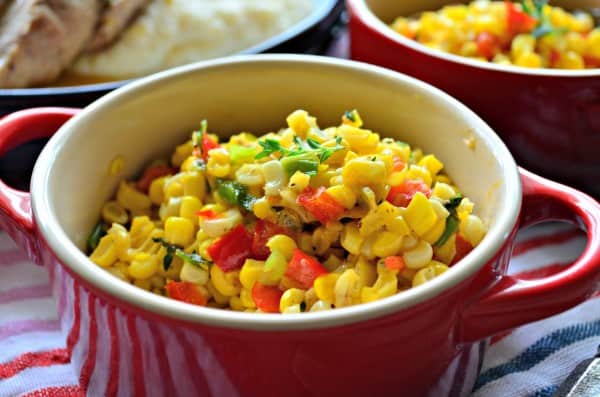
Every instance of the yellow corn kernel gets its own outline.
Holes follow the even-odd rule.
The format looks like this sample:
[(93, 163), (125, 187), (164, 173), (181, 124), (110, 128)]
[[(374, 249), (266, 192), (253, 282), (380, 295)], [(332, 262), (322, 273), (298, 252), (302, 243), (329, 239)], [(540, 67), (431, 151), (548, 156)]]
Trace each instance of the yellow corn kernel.
[(124, 158), (120, 155), (118, 155), (110, 162), (109, 167), (108, 175), (112, 176), (116, 176), (120, 174), (123, 170), (125, 166), (125, 162)]
[(231, 164), (229, 154), (227, 150), (223, 148), (217, 148), (209, 151), (209, 155), (206, 167), (206, 173), (217, 178), (223, 178), (229, 175), (231, 171)]
[(402, 244), (403, 236), (391, 232), (386, 231), (376, 234), (375, 239), (372, 244), (371, 249), (373, 254), (378, 257), (384, 257), (396, 255), (400, 251)]
[(356, 205), (357, 197), (353, 190), (347, 186), (342, 184), (338, 184), (327, 189), (326, 192), (340, 203), (347, 209), (352, 209)]
[(520, 57), (524, 54), (528, 53), (532, 53), (535, 51), (536, 39), (535, 37), (529, 34), (520, 34), (515, 37), (511, 43), (511, 55), (514, 61)]
[(375, 266), (370, 263), (363, 257), (359, 257), (358, 261), (357, 261), (355, 269), (359, 276), (360, 281), (359, 281), (361, 288), (364, 286), (372, 286), (375, 281), (376, 281), (377, 277), (377, 271)]
[(341, 136), (348, 144), (352, 152), (364, 154), (375, 152), (379, 143), (379, 136), (368, 130), (362, 129), (348, 125), (343, 125), (338, 128), (338, 136)]
[(221, 270), (219, 266), (215, 265), (211, 267), (210, 275), (213, 285), (218, 292), (225, 296), (232, 297), (239, 294), (241, 289), (241, 284), (239, 278), (240, 271), (233, 271), (225, 273)]
[(144, 243), (155, 228), (154, 224), (149, 217), (145, 216), (138, 217), (133, 217), (132, 224), (130, 229), (131, 243), (132, 248), (138, 248)]
[(525, 52), (515, 59), (515, 65), (523, 67), (534, 68), (538, 68), (542, 67), (542, 61), (541, 56), (537, 54), (532, 52)]
[(427, 233), (422, 236), (422, 239), (432, 245), (440, 239), (444, 232), (446, 227), (446, 218), (442, 219), (439, 219), (436, 223), (433, 228), (428, 231)]
[(274, 213), (270, 204), (268, 200), (264, 196), (254, 202), (252, 209), (255, 216), (260, 219), (265, 219), (273, 215)]
[(419, 270), (415, 275), (412, 282), (412, 286), (416, 287), (423, 284), (427, 282), (442, 274), (448, 270), (448, 266), (440, 262), (436, 261), (431, 261), (429, 265)]
[(314, 285), (314, 289), (317, 297), (321, 300), (329, 302), (333, 302), (335, 298), (334, 293), (335, 286), (340, 276), (340, 273), (331, 273), (324, 275), (320, 276), (315, 280)]
[(285, 291), (281, 297), (280, 302), (280, 310), (282, 313), (292, 306), (296, 305), (300, 306), (301, 303), (304, 302), (305, 296), (305, 291), (296, 288), (292, 288)]
[(465, 19), (468, 15), (468, 7), (464, 5), (450, 5), (442, 8), (441, 12), (446, 17), (455, 21), (461, 21)]
[(403, 253), (403, 259), (407, 267), (413, 269), (418, 269), (423, 267), (427, 265), (431, 260), (433, 255), (433, 251), (431, 245), (425, 241), (421, 240), (417, 245), (417, 246), (410, 250)]
[(291, 190), (297, 193), (302, 192), (309, 185), (310, 181), (310, 176), (300, 171), (296, 171), (291, 177), (288, 185)]
[(107, 234), (113, 238), (113, 243), (117, 253), (118, 258), (123, 261), (129, 260), (129, 250), (131, 246), (131, 238), (125, 227), (119, 224), (114, 223), (108, 231)]
[(139, 279), (134, 281), (134, 285), (137, 287), (147, 291), (150, 291), (152, 287), (151, 282), (150, 280), (146, 279)]
[(116, 247), (114, 243), (114, 237), (110, 235), (106, 235), (101, 238), (99, 244), (90, 256), (90, 260), (96, 264), (102, 267), (106, 268), (112, 265), (116, 262), (118, 254)]
[(423, 157), (418, 163), (418, 165), (425, 168), (429, 171), (431, 175), (435, 175), (439, 173), (443, 168), (443, 163), (437, 159), (434, 155), (430, 154)]
[(331, 304), (332, 303), (321, 300), (319, 300), (313, 304), (310, 309), (310, 312), (314, 312), (321, 311), (330, 310), (331, 308)]
[(281, 280), (286, 270), (288, 261), (284, 255), (278, 250), (272, 250), (264, 265), (263, 271), (260, 275), (259, 280), (262, 284), (267, 285), (277, 285)]
[(382, 266), (378, 266), (378, 277), (375, 283), (372, 287), (362, 287), (360, 295), (361, 295), (361, 302), (365, 303), (377, 300), (394, 295), (398, 290), (398, 286), (397, 271), (389, 270)]
[(288, 307), (287, 308), (285, 311), (281, 312), (283, 314), (297, 314), (302, 312), (301, 306), (299, 304), (295, 304)]
[(164, 201), (168, 201), (172, 199), (181, 197), (184, 193), (183, 187), (179, 180), (174, 179), (170, 178), (166, 180), (163, 191), (164, 193)]
[(250, 187), (261, 186), (265, 183), (264, 175), (262, 166), (259, 164), (243, 164), (236, 172), (236, 177), (237, 181), (245, 185)]
[(300, 137), (303, 139), (305, 139), (311, 127), (315, 125), (314, 118), (310, 117), (308, 113), (304, 110), (296, 110), (288, 116), (286, 120), (289, 127), (292, 130)]
[(136, 189), (134, 186), (126, 182), (122, 181), (119, 186), (116, 197), (118, 203), (125, 208), (131, 210), (145, 210), (151, 208), (152, 204), (149, 197)]
[(559, 63), (560, 68), (577, 70), (580, 69), (585, 69), (585, 63), (583, 57), (577, 53), (573, 51), (569, 51), (561, 55)]
[(183, 196), (181, 200), (179, 211), (180, 217), (190, 220), (195, 226), (198, 221), (198, 217), (197, 213), (201, 210), (203, 206), (201, 201), (197, 197), (193, 196)]
[(108, 201), (103, 205), (101, 215), (102, 213), (102, 218), (105, 222), (110, 224), (115, 223), (121, 224), (125, 224), (129, 221), (129, 216), (127, 212), (118, 202), (114, 201)]
[(241, 299), (239, 296), (232, 296), (229, 301), (229, 304), (232, 310), (237, 311), (244, 311), (247, 309), (246, 308)]
[(105, 269), (106, 270), (112, 275), (122, 280), (127, 282), (128, 281), (128, 277), (126, 272), (124, 272), (120, 269), (114, 267), (110, 267)]
[(435, 225), (439, 218), (434, 209), (431, 203), (423, 193), (417, 191), (404, 213), (404, 218), (413, 231), (419, 236), (423, 236)]
[[(348, 124), (358, 128), (362, 127), (363, 123), (362, 119), (359, 113), (355, 108), (354, 110), (348, 111), (343, 115), (342, 120), (343, 124)], [(398, 18), (397, 21), (401, 20), (403, 18)]]
[(474, 215), (470, 215), (460, 221), (459, 228), (460, 233), (474, 247), (482, 240), (486, 232), (486, 228), (480, 218)]
[(377, 207), (377, 199), (374, 191), (369, 187), (361, 187), (358, 199), (360, 205), (367, 208), (372, 210)]
[(331, 222), (326, 226), (322, 226), (314, 230), (312, 238), (312, 244), (317, 254), (320, 255), (324, 254), (334, 243), (338, 241), (341, 233), (343, 229), (343, 225), (338, 222)]
[[(444, 175), (439, 175), (436, 177), (436, 181), (439, 182), (447, 184), (452, 186), (452, 182), (450, 178), (448, 176)], [(472, 141), (473, 141), (472, 145), (467, 144), (468, 147), (472, 149), (476, 148), (475, 147), (474, 139), (473, 138), (469, 138), (464, 141), (466, 142), (467, 140)], [(455, 190), (456, 192), (456, 189), (453, 185), (453, 187)]]
[(475, 33), (479, 33), (486, 32), (491, 33), (497, 36), (501, 36), (505, 25), (501, 21), (501, 20), (496, 18), (492, 15), (487, 14), (483, 14), (476, 17), (473, 22), (472, 27)]
[(497, 64), (506, 65), (512, 65), (511, 58), (501, 53), (498, 53), (493, 57), (492, 62)]
[[(360, 302), (360, 278), (354, 269), (347, 269), (339, 277), (334, 288), (334, 305), (339, 308), (356, 304)], [(327, 300), (320, 297), (321, 300)]]
[(446, 183), (440, 182), (439, 179), (438, 180), (434, 186), (432, 193), (432, 197), (437, 197), (443, 200), (448, 200), (456, 195), (456, 193), (452, 186)]
[(218, 305), (222, 306), (223, 305), (227, 305), (229, 302), (230, 297), (228, 296), (223, 295), (222, 293), (217, 290), (212, 281), (213, 280), (209, 280), (209, 281), (206, 285), (207, 290), (209, 291), (210, 295)]
[(168, 177), (160, 177), (153, 180), (150, 185), (148, 194), (150, 199), (153, 204), (158, 206), (163, 203), (165, 197), (164, 192), (165, 182)]
[(472, 213), (474, 207), (474, 203), (470, 200), (467, 198), (463, 198), (457, 209), (456, 209), (459, 220), (462, 220)]
[(292, 258), (294, 251), (297, 247), (296, 243), (293, 239), (286, 235), (278, 234), (268, 239), (266, 246), (272, 251), (279, 251), (288, 261)]
[(194, 284), (203, 285), (208, 282), (209, 276), (208, 271), (204, 269), (187, 262), (186, 261), (183, 265), (180, 275), (181, 281), (189, 282)]
[(347, 250), (350, 254), (356, 255), (360, 254), (362, 244), (364, 240), (360, 233), (359, 229), (356, 224), (352, 223), (345, 224), (345, 226), (341, 234), (340, 242), (343, 248)]
[(588, 55), (594, 58), (600, 59), (600, 28), (595, 28), (587, 37), (587, 51)]
[(416, 165), (411, 165), (406, 172), (406, 178), (411, 179), (419, 179), (429, 186), (431, 186), (433, 181), (432, 175), (427, 168)]
[(435, 257), (439, 259), (443, 262), (447, 264), (451, 263), (456, 253), (456, 234), (452, 234), (448, 239), (442, 246), (434, 248)]
[(565, 38), (568, 50), (573, 51), (581, 55), (585, 54), (587, 50), (587, 43), (586, 39), (581, 34), (574, 32), (569, 32), (565, 34)]
[(243, 287), (248, 290), (251, 291), (255, 283), (263, 272), (265, 262), (249, 259), (247, 259), (242, 267), (240, 271), (240, 281)]
[(184, 247), (188, 245), (194, 241), (194, 224), (188, 219), (180, 217), (168, 217), (165, 223), (165, 238), (169, 243)]
[(139, 280), (148, 279), (154, 275), (158, 270), (158, 262), (156, 258), (146, 253), (137, 253), (134, 257), (131, 263), (128, 268), (128, 274), (132, 277)]
[(240, 299), (243, 305), (248, 309), (255, 309), (256, 305), (252, 297), (252, 295), (251, 290), (246, 290), (248, 289), (243, 288), (240, 293)]
[(343, 264), (343, 261), (335, 255), (331, 254), (333, 255), (329, 255), (327, 259), (322, 263), (325, 268), (329, 271), (333, 271), (338, 268)]
[(281, 189), (286, 185), (286, 175), (284, 171), (283, 167), (280, 161), (276, 160), (272, 160), (263, 164), (262, 164), (265, 181), (265, 185), (264, 187), (266, 196), (279, 196)]
[(181, 182), (183, 189), (183, 195), (188, 196), (193, 196), (201, 200), (203, 199), (206, 191), (206, 185), (205, 178), (203, 174), (199, 172), (195, 172), (191, 171), (193, 172), (188, 172), (181, 177)]
[(177, 146), (171, 158), (171, 162), (174, 166), (178, 167), (182, 165), (183, 161), (192, 155), (193, 149), (193, 144), (191, 140), (190, 140), (185, 143)]
[(370, 186), (384, 184), (387, 179), (387, 172), (385, 164), (383, 161), (376, 159), (372, 161), (374, 157), (365, 156), (348, 161), (343, 168), (342, 175), (344, 184), (352, 186)]

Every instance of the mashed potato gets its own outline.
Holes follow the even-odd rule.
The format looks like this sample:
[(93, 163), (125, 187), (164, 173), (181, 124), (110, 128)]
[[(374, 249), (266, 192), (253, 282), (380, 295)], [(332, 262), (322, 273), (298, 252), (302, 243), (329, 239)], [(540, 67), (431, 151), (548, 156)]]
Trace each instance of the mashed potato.
[(296, 23), (311, 12), (313, 1), (307, 0), (155, 0), (137, 20), (124, 33), (118, 42), (103, 52), (85, 55), (79, 59), (70, 71), (80, 76), (107, 77), (113, 79), (121, 79), (142, 76), (162, 70), (192, 62), (232, 54), (257, 44), (283, 31)]

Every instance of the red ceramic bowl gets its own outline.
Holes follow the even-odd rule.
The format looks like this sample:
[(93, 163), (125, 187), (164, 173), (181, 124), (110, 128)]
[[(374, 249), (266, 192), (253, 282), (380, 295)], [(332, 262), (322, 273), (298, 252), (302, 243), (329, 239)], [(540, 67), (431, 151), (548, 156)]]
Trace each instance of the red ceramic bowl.
[[(482, 62), (430, 49), (398, 34), (387, 26), (398, 16), (406, 16), (428, 10), (436, 10), (447, 4), (465, 2), (457, 0), (408, 0), (398, 1), (376, 0), (347, 0), (350, 17), (351, 55), (353, 59), (387, 67), (411, 75), (441, 88), (466, 104), (488, 122), (502, 138), (521, 165), (546, 176), (578, 186), (596, 196), (600, 195), (600, 69), (579, 71), (511, 67)], [(597, 7), (597, 2), (592, 0), (558, 1), (553, 4), (583, 9)]]
[[(28, 139), (53, 135), (37, 161), (32, 177), (31, 194), (13, 190), (0, 183), (0, 223), (33, 259), (49, 269), (64, 326), (68, 328), (72, 360), (89, 395), (186, 396), (385, 396), (458, 396), (470, 394), (489, 335), (558, 313), (587, 299), (600, 282), (600, 205), (584, 194), (518, 169), (508, 150), (488, 126), (463, 105), (437, 89), (406, 76), (369, 65), (340, 60), (303, 56), (264, 56), (218, 60), (155, 75), (115, 91), (83, 110), (47, 108), (18, 112), (0, 120), (0, 153)], [(490, 227), (485, 239), (466, 257), (442, 276), (418, 287), (377, 302), (325, 312), (284, 315), (241, 313), (195, 306), (154, 295), (119, 280), (89, 261), (81, 248), (98, 217), (102, 203), (112, 195), (121, 177), (131, 177), (149, 160), (170, 152), (203, 117), (209, 120), (214, 131), (235, 132), (241, 129), (262, 132), (278, 128), (289, 111), (301, 107), (316, 115), (323, 125), (336, 124), (342, 111), (356, 107), (372, 129), (415, 144), (438, 155), (463, 192), (477, 203), (477, 212)], [(587, 231), (589, 242), (579, 260), (558, 275), (529, 282), (505, 275), (517, 229), (553, 218), (575, 223)], [(108, 164), (119, 154), (127, 160), (123, 176), (108, 176)], [(467, 136), (475, 147), (464, 144)]]

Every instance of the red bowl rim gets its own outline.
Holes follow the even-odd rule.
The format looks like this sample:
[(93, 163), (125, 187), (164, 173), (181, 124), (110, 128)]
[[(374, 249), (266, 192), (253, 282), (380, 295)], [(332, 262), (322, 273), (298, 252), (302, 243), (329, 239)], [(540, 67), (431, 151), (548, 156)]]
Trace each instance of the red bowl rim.
[[(402, 46), (407, 47), (428, 56), (442, 61), (461, 64), (465, 66), (501, 73), (536, 76), (537, 77), (560, 78), (596, 78), (600, 77), (600, 68), (580, 70), (554, 69), (544, 68), (529, 68), (514, 66), (499, 65), (489, 62), (484, 62), (441, 51), (431, 49), (413, 40), (411, 40), (397, 33), (387, 25), (376, 15), (373, 12), (367, 4), (366, 0), (346, 0), (348, 8), (350, 13), (358, 18), (363, 24), (374, 32), (390, 40), (396, 44)], [(352, 29), (352, 18), (350, 21), (350, 29)]]

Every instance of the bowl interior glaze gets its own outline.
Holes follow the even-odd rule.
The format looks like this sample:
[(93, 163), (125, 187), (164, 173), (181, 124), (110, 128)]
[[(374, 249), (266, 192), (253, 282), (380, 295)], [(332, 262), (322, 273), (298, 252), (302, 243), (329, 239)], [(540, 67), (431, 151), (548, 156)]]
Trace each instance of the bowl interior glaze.
[[(454, 273), (457, 282), (475, 271), (495, 254), (516, 222), (521, 196), (517, 168), (508, 150), (486, 124), (460, 103), (433, 87), (408, 77), (366, 64), (310, 56), (257, 56), (214, 61), (178, 69), (144, 79), (111, 93), (88, 107), (66, 124), (50, 141), (42, 153), (33, 173), (32, 190), (34, 212), (43, 234), (61, 259), (84, 278), (115, 293), (143, 294), (145, 300), (163, 299), (116, 280), (88, 260), (82, 252), (87, 237), (98, 218), (102, 204), (112, 196), (120, 180), (133, 177), (151, 160), (169, 155), (176, 145), (184, 142), (204, 118), (208, 120), (209, 130), (225, 137), (243, 130), (261, 134), (284, 127), (286, 115), (301, 107), (317, 117), (320, 127), (339, 124), (344, 110), (358, 109), (367, 127), (381, 134), (408, 142), (436, 155), (444, 162), (447, 171), (466, 195), (476, 203), (477, 212), (490, 227), (488, 235), (472, 255), (450, 271), (447, 282)], [(410, 296), (418, 300), (437, 293), (450, 285), (436, 284), (435, 280), (421, 289), (415, 289), (386, 300), (411, 304)], [(108, 166), (116, 156), (121, 156), (127, 161), (122, 175), (109, 176)], [(363, 310), (369, 304), (336, 311), (332, 318), (346, 311)], [(216, 311), (192, 308), (197, 311)]]

